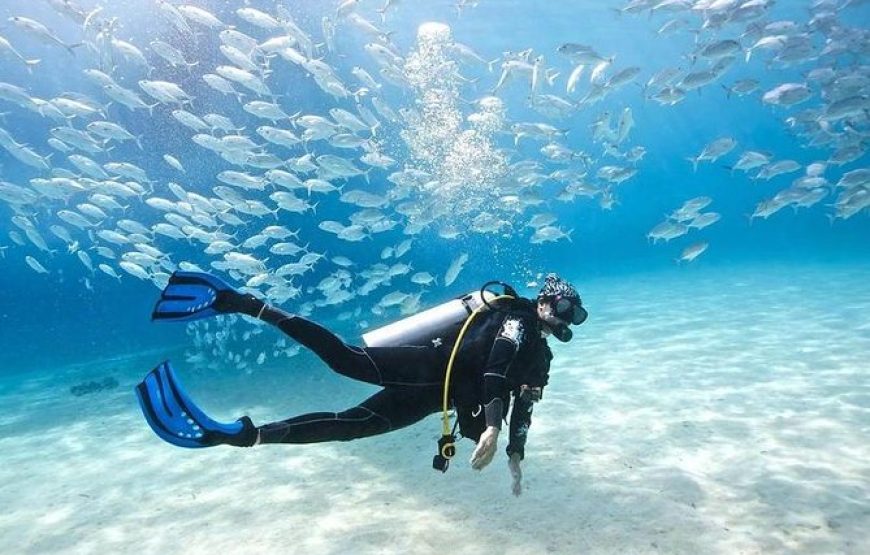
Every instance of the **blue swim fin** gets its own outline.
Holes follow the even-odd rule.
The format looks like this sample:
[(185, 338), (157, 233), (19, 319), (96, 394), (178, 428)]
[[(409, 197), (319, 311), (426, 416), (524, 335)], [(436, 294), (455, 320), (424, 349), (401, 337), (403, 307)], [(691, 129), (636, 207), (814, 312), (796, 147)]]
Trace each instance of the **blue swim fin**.
[(223, 444), (242, 446), (252, 446), (257, 436), (256, 428), (247, 415), (230, 424), (220, 423), (207, 416), (191, 399), (183, 389), (168, 361), (164, 361), (145, 376), (142, 382), (135, 387), (140, 406), (149, 425), (158, 436), (167, 442), (180, 447), (191, 448), (200, 448)]
[(214, 316), (227, 311), (219, 310), (215, 306), (222, 293), (227, 294), (238, 294), (233, 288), (222, 280), (208, 273), (176, 271), (171, 276), (152, 312), (152, 320), (159, 321), (191, 321)]

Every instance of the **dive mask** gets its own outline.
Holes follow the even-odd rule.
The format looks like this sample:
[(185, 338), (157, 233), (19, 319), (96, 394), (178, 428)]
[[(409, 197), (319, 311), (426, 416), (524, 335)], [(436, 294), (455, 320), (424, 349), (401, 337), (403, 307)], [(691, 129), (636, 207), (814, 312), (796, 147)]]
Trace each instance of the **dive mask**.
[(566, 342), (570, 341), (573, 335), (568, 325), (580, 325), (586, 320), (588, 313), (582, 306), (582, 302), (579, 295), (574, 287), (554, 273), (546, 275), (545, 281), (538, 295), (538, 301), (547, 301), (552, 309), (552, 315), (560, 320), (559, 324), (552, 325), (547, 323), (553, 334), (559, 341)]
[[(557, 296), (550, 302), (553, 309), (553, 316), (572, 325), (580, 325), (587, 319), (588, 315), (587, 311), (582, 307), (581, 301), (577, 298)], [(560, 324), (555, 326), (549, 325), (552, 331), (553, 336), (562, 342), (569, 342), (573, 337), (573, 333), (567, 324)]]
[(578, 298), (564, 297), (560, 295), (555, 298), (552, 302), (554, 309), (554, 315), (558, 318), (573, 325), (579, 325), (583, 323), (588, 316), (587, 312), (582, 306), (582, 301)]

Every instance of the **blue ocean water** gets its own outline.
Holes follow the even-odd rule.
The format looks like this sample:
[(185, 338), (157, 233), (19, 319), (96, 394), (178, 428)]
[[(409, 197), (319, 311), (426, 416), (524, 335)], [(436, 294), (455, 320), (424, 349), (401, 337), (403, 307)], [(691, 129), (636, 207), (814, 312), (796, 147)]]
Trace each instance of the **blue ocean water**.
[[(514, 78), (501, 92), (511, 121), (544, 121), (569, 129), (565, 146), (595, 154), (600, 147), (590, 140), (590, 123), (598, 114), (632, 108), (635, 122), (629, 144), (648, 148), (635, 176), (618, 187), (616, 208), (603, 211), (594, 200), (579, 197), (571, 203), (548, 201), (547, 208), (559, 217), (560, 226), (574, 230), (569, 241), (529, 245), (530, 228), (505, 230), (496, 234), (468, 234), (453, 242), (436, 237), (429, 228), (420, 234), (411, 253), (415, 268), (443, 272), (443, 257), (463, 245), (474, 257), (456, 285), (463, 290), (492, 277), (527, 283), (537, 273), (555, 270), (579, 278), (669, 267), (693, 236), (711, 244), (697, 264), (720, 266), (766, 260), (821, 261), (868, 257), (866, 210), (847, 220), (828, 221), (833, 194), (811, 209), (786, 210), (751, 225), (746, 217), (758, 203), (784, 187), (798, 173), (758, 182), (726, 169), (743, 149), (761, 151), (805, 165), (829, 157), (830, 149), (807, 147), (782, 120), (804, 106), (786, 109), (761, 103), (758, 94), (727, 98), (721, 87), (745, 78), (758, 78), (760, 92), (786, 82), (801, 82), (812, 68), (828, 65), (860, 68), (866, 53), (849, 52), (779, 68), (762, 51), (749, 63), (737, 62), (723, 78), (669, 107), (644, 98), (640, 85), (665, 66), (691, 69), (697, 22), (690, 13), (616, 15), (616, 2), (561, 3), (483, 2), (459, 15), (450, 2), (399, 3), (389, 9), (390, 38), (401, 53), (413, 50), (418, 25), (429, 20), (449, 23), (454, 38), (490, 61), (506, 51), (530, 48), (561, 74), (547, 93), (559, 94), (572, 64), (554, 50), (564, 42), (580, 42), (616, 57), (615, 67), (638, 67), (642, 71), (632, 84), (558, 122), (528, 108), (529, 85)], [(32, 245), (5, 250), (4, 290), (0, 305), (5, 325), (3, 356), (7, 367), (30, 368), (83, 354), (118, 353), (170, 340), (174, 334), (149, 326), (146, 319), (153, 292), (138, 280), (125, 275), (120, 286), (99, 271), (92, 277), (93, 292), (81, 286), (89, 273), (46, 228), (54, 206), (38, 217), (52, 248), (61, 252), (42, 259), (51, 273), (37, 276), (23, 261), (26, 254), (37, 254)], [(199, 76), (223, 62), (214, 33), (198, 30), (196, 38), (177, 31), (152, 2), (129, 2), (108, 4), (96, 17), (117, 17), (118, 33), (152, 57), (150, 78), (177, 82), (194, 97), (194, 113), (223, 112), (253, 129), (257, 120), (243, 111), (235, 100), (210, 90)], [(233, 166), (191, 143), (191, 133), (170, 117), (171, 107), (159, 106), (152, 117), (117, 106), (108, 108), (112, 119), (143, 139), (144, 149), (120, 143), (103, 160), (128, 160), (144, 168), (157, 186), (173, 179), (195, 191), (208, 191), (216, 173)], [(28, 56), (43, 59), (30, 73), (11, 56), (4, 60), (4, 80), (44, 99), (68, 92), (100, 93), (80, 72), (99, 65), (85, 46), (73, 57), (60, 47), (43, 44), (9, 23), (3, 35)], [(403, 239), (399, 228), (362, 243), (343, 243), (313, 227), (318, 221), (348, 214), (345, 206), (326, 197), (315, 215), (282, 214), (281, 222), (300, 229), (315, 251), (361, 254), (359, 264), (378, 262), (375, 255), (382, 247)], [(290, 112), (324, 114), (332, 106), (353, 107), (352, 99), (334, 103), (301, 69), (279, 60), (268, 81)], [(721, 222), (666, 245), (650, 246), (645, 233), (686, 199), (704, 195), (715, 200), (710, 208), (722, 214)], [(51, 151), (45, 144), (52, 122), (7, 102), (3, 127), (44, 155)], [(81, 40), (81, 28), (45, 3), (4, 3), (3, 20), (19, 15), (35, 18), (69, 42)], [(369, 39), (347, 24), (336, 33), (336, 55), (326, 58), (343, 77), (357, 64), (374, 72), (378, 68), (360, 47)], [(686, 160), (720, 135), (734, 137), (739, 147), (717, 163), (702, 163), (695, 174)], [(461, 97), (473, 100), (494, 87), (500, 71), (498, 62), (490, 74), (482, 65), (461, 67), (467, 78), (479, 80), (462, 88)], [(155, 37), (170, 41), (198, 65), (191, 71), (169, 67), (147, 47)], [(335, 7), (320, 2), (288, 5), (301, 27), (319, 37), (320, 19)], [(805, 24), (811, 16), (808, 2), (778, 3), (770, 7), (762, 21), (789, 20)], [(41, 174), (4, 153), (3, 179), (20, 184)], [(860, 31), (866, 29), (867, 6), (857, 5), (842, 9), (842, 20)], [(413, 103), (413, 93), (387, 84), (383, 97), (397, 109)], [(114, 69), (119, 80), (133, 87), (144, 71), (127, 61)], [(846, 171), (866, 166), (866, 155), (844, 166), (830, 166), (824, 176), (833, 184)], [(387, 147), (398, 160), (408, 152), (396, 138), (398, 127), (385, 125)], [(137, 201), (124, 214), (147, 223), (160, 216)], [(700, 35), (703, 40), (737, 37), (746, 25), (734, 25)], [(675, 18), (687, 21), (687, 30), (665, 36), (655, 33), (664, 21)], [(517, 158), (540, 160), (540, 141), (522, 142)], [(187, 175), (178, 175), (160, 159), (169, 152), (185, 163)], [(232, 4), (216, 2), (202, 5), (227, 19), (235, 17)], [(371, 173), (371, 191), (386, 191), (386, 170)], [(181, 261), (191, 245), (169, 241), (175, 259)], [(377, 22), (377, 14), (363, 1), (358, 12)], [(302, 282), (310, 285), (329, 271), (319, 268)], [(541, 186), (544, 197), (556, 195), (557, 186), (546, 182)], [(61, 153), (54, 153), (52, 166), (69, 167)], [(238, 29), (257, 30), (242, 20)], [(426, 296), (439, 301), (437, 290)], [(500, 142), (511, 145), (509, 133)], [(15, 229), (4, 217), (4, 228)]]
[[(849, 172), (868, 172), (868, 96), (870, 92), (870, 4), (855, 0), (758, 2), (752, 17), (722, 21), (745, 3), (622, 1), (523, 2), (518, 0), (436, 1), (289, 1), (282, 5), (314, 43), (311, 59), (328, 66), (348, 93), (340, 99), (327, 93), (303, 66), (276, 55), (250, 55), (274, 96), (256, 94), (235, 83), (244, 100), (212, 90), (201, 77), (233, 62), (221, 54), (219, 32), (184, 18), (191, 31), (175, 26), (178, 1), (8, 0), (0, 4), (0, 35), (25, 58), (41, 60), (29, 67), (0, 43), (0, 83), (22, 88), (33, 101), (25, 106), (0, 93), (0, 128), (44, 158), (47, 168), (37, 170), (0, 148), (0, 181), (35, 192), (30, 180), (84, 174), (66, 156), (82, 153), (99, 163), (130, 162), (146, 171), (145, 194), (116, 200), (125, 207), (84, 231), (59, 219), (58, 211), (75, 209), (92, 191), (70, 194), (67, 200), (38, 197), (16, 209), (13, 202), (0, 202), (0, 373), (10, 392), (26, 380), (56, 376), (67, 388), (88, 379), (114, 375), (122, 383), (110, 411), (140, 418), (128, 385), (164, 358), (176, 359), (207, 398), (216, 402), (250, 372), (251, 387), (269, 389), (290, 366), (312, 381), (326, 370), (308, 353), (287, 352), (277, 333), (241, 320), (188, 328), (151, 323), (150, 314), (159, 289), (96, 254), (96, 246), (110, 247), (118, 257), (132, 249), (95, 236), (124, 217), (150, 227), (165, 220), (163, 212), (143, 202), (152, 196), (178, 201), (168, 183), (212, 199), (220, 171), (234, 170), (262, 176), (267, 170), (229, 161), (193, 142), (194, 131), (177, 122), (171, 112), (182, 108), (200, 117), (212, 112), (229, 117), (259, 148), (286, 160), (310, 153), (340, 155), (362, 168), (363, 147), (347, 150), (317, 139), (289, 148), (270, 144), (254, 133), (259, 125), (275, 125), (302, 135), (299, 115), (329, 116), (334, 107), (356, 114), (361, 104), (379, 120), (378, 130), (355, 132), (397, 163), (388, 169), (372, 167), (366, 176), (328, 179), (342, 192), (298, 194), (318, 206), (301, 214), (282, 210), (260, 217), (239, 213), (245, 224), (212, 226), (208, 232), (226, 231), (237, 246), (269, 224), (299, 231), (296, 242), (325, 257), (291, 282), (300, 294), (279, 303), (290, 312), (303, 311), (355, 343), (363, 330), (403, 317), (395, 307), (371, 311), (388, 292), (420, 293), (419, 308), (432, 306), (499, 278), (533, 297), (544, 273), (559, 272), (577, 285), (591, 314), (587, 327), (596, 326), (596, 301), (611, 327), (631, 318), (633, 301), (624, 289), (636, 287), (638, 298), (666, 298), (667, 284), (695, 291), (733, 290), (735, 278), (756, 288), (745, 296), (764, 302), (766, 277), (780, 290), (791, 273), (814, 304), (830, 293), (839, 323), (851, 330), (849, 348), (868, 352), (862, 282), (870, 277), (870, 208), (839, 218), (836, 204), (849, 192), (866, 197), (870, 184), (836, 185)], [(473, 152), (458, 151), (461, 194), (421, 186), (379, 208), (396, 226), (359, 241), (342, 240), (318, 226), (327, 219), (344, 223), (361, 208), (338, 198), (353, 188), (387, 196), (398, 187), (387, 178), (402, 169), (443, 167), (451, 161), (443, 157), (423, 163), (407, 139), (438, 130), (415, 124), (401, 110), (430, 111), (425, 87), (409, 83), (410, 67), (397, 63), (407, 82), (393, 85), (365, 45), (387, 45), (404, 62), (426, 54), (417, 33), (427, 21), (448, 25), (451, 41), (472, 49), (485, 62), (460, 62), (450, 53), (447, 79), (458, 95), (439, 109), (453, 108), (462, 132), (475, 128), (468, 120), (482, 97), (496, 96), (505, 107), (500, 128), (483, 136), (506, 165), (532, 162), (544, 178), (521, 189), (542, 202), (516, 205), (516, 172), (503, 172), (491, 183), (473, 177), (499, 168), (475, 166)], [(725, 39), (740, 43), (723, 74), (669, 106), (654, 100), (648, 82), (659, 70), (675, 68), (674, 89), (688, 73), (711, 68), (719, 59), (698, 54), (703, 47)], [(121, 107), (81, 72), (98, 68), (150, 104), (157, 102), (138, 86), (141, 79), (175, 83), (194, 99), (188, 103), (157, 103), (151, 112)], [(52, 129), (67, 126), (81, 130), (103, 118), (125, 128), (142, 143), (109, 141), (98, 153), (58, 152), (47, 144)], [(720, 221), (668, 241), (651, 242), (647, 234), (688, 200), (707, 196)], [(260, 42), (292, 32), (286, 25), (268, 31), (245, 20), (236, 9), (251, 8), (279, 17), (278, 2), (190, 1)], [(766, 218), (749, 216), (821, 161), (823, 199), (808, 208), (787, 206)], [(167, 266), (146, 268), (155, 281), (182, 262), (207, 267), (222, 256), (205, 254), (202, 241), (154, 235), (148, 243), (166, 253)], [(761, 152), (774, 161), (795, 160), (800, 169), (765, 180), (733, 167), (745, 151)], [(316, 307), (326, 296), (316, 287), (341, 269), (333, 257), (351, 258), (347, 301)], [(104, 113), (57, 120), (39, 105), (65, 96), (95, 103)], [(578, 63), (557, 50), (568, 43), (591, 47), (600, 59), (588, 62), (574, 92), (565, 88)], [(811, 96), (791, 106), (762, 101), (762, 96), (785, 82), (806, 85)], [(761, 38), (778, 36), (808, 46), (810, 52), (788, 63), (775, 59), (783, 50), (755, 46)], [(528, 221), (541, 212), (555, 216), (555, 227), (571, 236), (538, 243)], [(276, 102), (292, 118), (273, 123), (245, 112), (243, 103), (257, 100)], [(374, 265), (408, 263), (412, 269), (360, 294)], [(569, 102), (571, 113), (558, 118), (535, 111), (530, 101), (550, 94)], [(629, 67), (638, 74), (599, 100), (583, 101), (594, 88)], [(405, 201), (444, 211), (417, 230), (401, 205)], [(552, 139), (518, 138), (512, 124), (543, 123), (559, 131)], [(687, 162), (723, 136), (734, 139), (737, 146), (713, 161)], [(268, 273), (295, 260), (260, 248), (235, 248), (264, 262)], [(174, 46), (193, 67), (172, 67), (154, 51), (155, 39)], [(71, 51), (12, 21), (13, 16), (34, 19), (71, 47)], [(852, 96), (864, 104), (847, 117), (825, 117), (831, 103)], [(599, 173), (606, 165), (637, 169), (635, 176), (615, 185)], [(592, 197), (557, 198), (571, 181), (599, 188)], [(568, 162), (549, 160), (540, 149), (553, 142), (575, 153)], [(43, 252), (13, 218), (25, 218), (45, 238), (50, 252)], [(470, 257), (454, 283), (442, 284), (450, 263), (463, 252)], [(353, 68), (365, 68), (380, 84), (379, 90), (361, 91)], [(496, 231), (473, 230), (471, 221), (482, 214), (505, 221)], [(238, 191), (275, 209), (269, 194), (283, 189), (271, 183), (262, 191)], [(686, 248), (703, 241), (709, 245), (695, 261), (675, 263)], [(758, 89), (746, 95), (726, 94), (725, 88), (752, 78)], [(52, 224), (65, 225), (78, 243), (72, 248), (49, 231)], [(112, 40), (125, 41), (142, 51), (145, 67), (123, 52)], [(612, 139), (627, 108), (634, 122), (621, 142)], [(328, 48), (321, 23), (326, 16), (336, 25), (334, 48)], [(437, 278), (434, 287), (411, 283), (411, 274), (426, 271)], [(393, 123), (373, 107), (375, 96), (400, 115)], [(643, 342), (671, 341), (665, 328), (653, 328)], [(382, 252), (412, 238), (410, 250), (399, 258)], [(605, 114), (611, 139), (594, 137), (595, 125)], [(549, 176), (562, 168), (586, 174), (572, 181)], [(499, 88), (501, 74), (518, 58), (522, 66)], [(163, 162), (165, 153), (179, 159), (186, 171), (182, 174)], [(640, 160), (628, 163), (624, 155), (635, 146), (647, 150)], [(718, 329), (713, 312), (691, 325)], [(830, 161), (845, 146), (856, 151), (846, 162)], [(448, 223), (457, 226), (460, 235), (449, 239), (438, 233)], [(325, 377), (346, 398), (356, 388)], [(96, 269), (88, 270), (73, 250), (88, 252)], [(252, 275), (221, 273), (239, 286)], [(447, 150), (460, 138), (449, 136), (433, 146)], [(48, 273), (37, 273), (25, 259), (35, 257)], [(816, 291), (798, 276), (819, 275)], [(209, 375), (230, 382), (209, 390)], [(385, 33), (366, 33), (359, 17)], [(605, 188), (616, 200), (610, 208), (602, 204)], [(669, 20), (679, 29), (671, 33), (657, 31)], [(96, 264), (108, 264), (120, 278), (108, 276)], [(832, 291), (829, 283), (846, 284), (855, 289)], [(834, 76), (813, 76), (824, 68)]]

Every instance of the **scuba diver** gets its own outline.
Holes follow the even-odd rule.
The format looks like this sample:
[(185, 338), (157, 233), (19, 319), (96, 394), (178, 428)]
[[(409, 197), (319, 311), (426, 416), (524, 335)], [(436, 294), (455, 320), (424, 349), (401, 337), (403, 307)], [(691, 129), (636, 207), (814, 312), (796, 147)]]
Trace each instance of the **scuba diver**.
[[(149, 373), (136, 388), (142, 411), (153, 430), (164, 440), (177, 446), (193, 448), (227, 445), (242, 447), (278, 443), (296, 444), (350, 440), (382, 434), (411, 425), (431, 414), (443, 411), (443, 434), (432, 466), (444, 472), (455, 452), (455, 436), (457, 424), (462, 436), (477, 442), (470, 465), (480, 471), (493, 460), (499, 435), (513, 396), (507, 449), (515, 494), (520, 495), (522, 474), (520, 468), (534, 404), (540, 400), (547, 381), (552, 354), (545, 338), (551, 334), (564, 343), (573, 337), (569, 326), (582, 324), (588, 315), (574, 286), (553, 274), (548, 275), (535, 301), (521, 297), (505, 283), (505, 295), (497, 296), (486, 289), (490, 282), (478, 291), (364, 335), (365, 347), (351, 346), (319, 324), (269, 305), (250, 294), (240, 293), (219, 279), (206, 273), (175, 271), (151, 314), (154, 321), (190, 321), (222, 314), (239, 313), (269, 323), (315, 353), (336, 373), (383, 388), (355, 407), (339, 412), (316, 412), (258, 426), (246, 415), (229, 424), (213, 421), (190, 399), (167, 360)], [(458, 419), (451, 432), (449, 425), (448, 408), (454, 408)]]

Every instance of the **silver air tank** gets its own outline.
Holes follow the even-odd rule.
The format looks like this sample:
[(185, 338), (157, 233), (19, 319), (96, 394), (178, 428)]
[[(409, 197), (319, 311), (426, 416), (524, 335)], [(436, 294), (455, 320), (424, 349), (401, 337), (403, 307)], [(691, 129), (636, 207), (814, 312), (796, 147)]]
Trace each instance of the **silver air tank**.
[[(465, 321), (473, 311), (484, 305), (479, 291), (475, 291), (414, 315), (363, 334), (362, 339), (367, 347), (376, 347), (438, 345), (448, 338), (454, 338)], [(485, 290), (486, 301), (491, 302), (497, 295)]]

